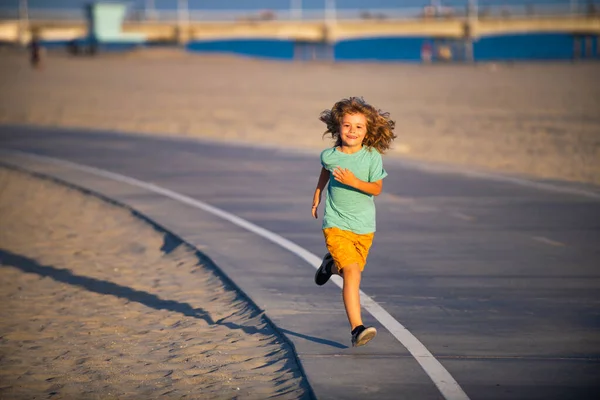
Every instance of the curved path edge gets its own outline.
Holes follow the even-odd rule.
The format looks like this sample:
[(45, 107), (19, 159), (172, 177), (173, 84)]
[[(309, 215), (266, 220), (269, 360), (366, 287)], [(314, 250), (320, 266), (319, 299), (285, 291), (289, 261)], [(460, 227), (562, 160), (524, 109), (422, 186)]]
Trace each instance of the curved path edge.
[[(185, 245), (193, 249), (197, 254), (205, 267), (214, 272), (241, 296), (247, 302), (260, 313), (270, 326), (274, 330), (278, 333), (280, 338), (291, 348), (295, 358), (296, 363), (303, 376), (308, 387), (308, 399), (316, 399), (313, 388), (311, 386), (297, 352), (294, 343), (281, 331), (277, 325), (249, 294), (245, 292), (242, 288), (205, 253), (196, 246), (189, 242), (172, 230), (165, 227), (148, 216), (129, 205), (106, 195), (96, 190), (91, 189), (59, 177), (52, 174), (35, 170), (21, 165), (17, 162), (11, 162), (1, 158), (0, 166), (27, 174), (40, 179), (45, 179), (81, 192), (86, 195), (94, 196), (115, 206), (123, 208), (129, 211), (137, 218), (141, 219), (158, 231), (169, 235), (176, 240)], [(52, 162), (69, 163), (67, 161), (36, 155), (14, 151), (9, 152), (18, 155)], [(0, 149), (0, 154), (8, 155), (8, 152)]]
[[(30, 160), (67, 168), (143, 189), (186, 205), (202, 210), (231, 223), (265, 239), (286, 250), (305, 261), (314, 268), (318, 268), (321, 262), (320, 258), (294, 243), (274, 233), (218, 208), (184, 195), (159, 186), (123, 175), (100, 169), (59, 159), (11, 150), (7, 151), (0, 150), (3, 155), (3, 164), (12, 165), (26, 171), (49, 177), (81, 189), (134, 211), (157, 227), (172, 234), (187, 244), (195, 248), (203, 254), (201, 250), (178, 235), (147, 216), (142, 212), (99, 192), (65, 180), (53, 175), (48, 171), (36, 171), (20, 164), (18, 159)], [(390, 332), (410, 353), (446, 400), (469, 400), (468, 396), (452, 376), (421, 342), (407, 329), (369, 296), (361, 291), (361, 305)], [(216, 269), (255, 305), (261, 310), (259, 305), (235, 283), (234, 279), (229, 276), (215, 264)], [(308, 376), (299, 358), (297, 350), (292, 341), (288, 340), (295, 354), (302, 372)], [(287, 339), (287, 336), (265, 312), (265, 316), (274, 327)], [(331, 279), (338, 287), (342, 288), (342, 281), (340, 277), (335, 276)], [(317, 398), (319, 393), (314, 393)]]

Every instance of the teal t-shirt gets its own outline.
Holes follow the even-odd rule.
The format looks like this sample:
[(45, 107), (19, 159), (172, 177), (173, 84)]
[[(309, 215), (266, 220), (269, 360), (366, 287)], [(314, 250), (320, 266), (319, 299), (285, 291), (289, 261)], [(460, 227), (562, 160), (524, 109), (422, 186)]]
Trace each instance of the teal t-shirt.
[[(376, 224), (376, 214), (373, 196), (360, 191), (336, 181), (331, 173), (327, 191), (327, 195), (323, 223), (323, 228), (335, 227), (359, 234), (363, 234), (375, 232)], [(368, 182), (374, 182), (384, 178), (387, 174), (383, 167), (382, 156), (377, 150), (363, 147), (358, 152), (351, 154), (343, 153), (335, 148), (324, 149), (321, 154), (321, 163), (323, 167), (332, 173), (337, 166), (348, 169), (360, 180)]]

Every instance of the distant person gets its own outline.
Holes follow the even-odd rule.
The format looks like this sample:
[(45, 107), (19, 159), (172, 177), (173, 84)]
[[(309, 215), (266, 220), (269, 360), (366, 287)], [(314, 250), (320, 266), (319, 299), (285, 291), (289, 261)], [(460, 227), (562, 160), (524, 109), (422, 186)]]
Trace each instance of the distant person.
[(29, 45), (30, 61), (31, 66), (35, 69), (40, 69), (42, 65), (42, 59), (43, 49), (41, 45), (40, 40), (38, 35), (34, 33), (31, 40)]
[(328, 251), (315, 275), (315, 284), (324, 285), (333, 274), (343, 277), (343, 301), (351, 329), (351, 346), (363, 346), (377, 334), (375, 327), (364, 327), (361, 315), (359, 289), (361, 277), (374, 236), (376, 225), (374, 197), (382, 192), (382, 179), (388, 175), (383, 166), (381, 154), (388, 150), (395, 136), (393, 132), (396, 123), (389, 118), (389, 113), (383, 112), (366, 103), (361, 97), (351, 97), (339, 101), (329, 110), (322, 111), (319, 119), (326, 124), (327, 129), (324, 135), (330, 134), (335, 141), (335, 145), (322, 151), (320, 158), (322, 167), (314, 194), (312, 206), (312, 217), (318, 218), (317, 210), (321, 202), (321, 195), (327, 184), (327, 195), (322, 227)]
[(433, 49), (432, 44), (428, 41), (424, 41), (421, 48), (421, 56), (422, 62), (428, 64), (432, 62), (433, 53)]
[(452, 51), (450, 46), (446, 44), (445, 44), (438, 46), (437, 54), (437, 58), (442, 61), (446, 61), (447, 62), (452, 60)]

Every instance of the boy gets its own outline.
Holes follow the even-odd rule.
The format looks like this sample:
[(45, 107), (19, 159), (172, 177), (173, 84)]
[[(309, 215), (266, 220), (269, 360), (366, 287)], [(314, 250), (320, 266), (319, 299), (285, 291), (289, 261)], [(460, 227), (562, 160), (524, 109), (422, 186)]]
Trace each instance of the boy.
[(318, 217), (317, 211), (321, 200), (322, 191), (329, 182), (323, 222), (323, 231), (328, 251), (315, 275), (315, 282), (319, 285), (325, 284), (334, 273), (343, 277), (343, 300), (348, 319), (351, 326), (352, 346), (362, 346), (369, 342), (377, 333), (375, 327), (365, 327), (362, 323), (359, 292), (361, 276), (375, 232), (375, 207), (373, 197), (379, 195), (382, 189), (382, 180), (387, 174), (383, 167), (381, 154), (387, 150), (395, 137), (393, 130), (396, 123), (389, 118), (389, 113), (383, 112), (366, 103), (362, 98), (352, 97), (336, 102), (331, 110), (326, 110), (321, 113), (320, 120), (328, 126), (324, 136), (330, 133), (335, 142), (334, 147), (326, 149), (321, 153), (322, 168), (313, 198), (312, 213), (314, 219)]

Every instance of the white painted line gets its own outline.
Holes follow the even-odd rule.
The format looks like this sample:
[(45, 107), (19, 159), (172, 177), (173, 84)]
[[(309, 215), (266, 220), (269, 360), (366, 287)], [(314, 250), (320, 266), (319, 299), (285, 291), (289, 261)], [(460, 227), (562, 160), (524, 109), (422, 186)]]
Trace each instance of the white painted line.
[[(254, 224), (235, 215), (200, 201), (156, 185), (123, 175), (92, 167), (54, 158), (16, 151), (8, 152), (70, 168), (87, 172), (94, 175), (103, 177), (142, 188), (208, 212), (269, 240), (303, 259), (316, 269), (320, 266), (321, 259), (303, 248), (279, 235)], [(399, 322), (393, 318), (390, 314), (370, 297), (361, 291), (360, 293), (362, 306), (388, 330), (411, 354), (431, 379), (446, 400), (470, 400), (466, 394), (451, 375), (418, 339)], [(342, 279), (338, 276), (333, 276), (332, 281), (342, 289)]]
[(466, 214), (459, 212), (452, 212), (450, 215), (456, 218), (462, 219), (467, 221), (471, 221), (475, 219), (475, 217), (470, 216)]
[(533, 236), (532, 239), (542, 243), (548, 244), (554, 246), (565, 246), (565, 244), (548, 238), (541, 236)]

